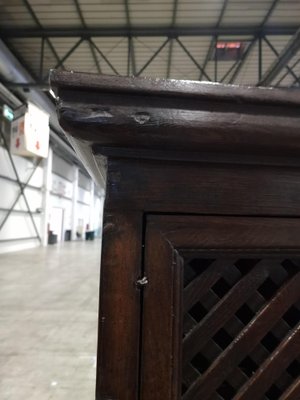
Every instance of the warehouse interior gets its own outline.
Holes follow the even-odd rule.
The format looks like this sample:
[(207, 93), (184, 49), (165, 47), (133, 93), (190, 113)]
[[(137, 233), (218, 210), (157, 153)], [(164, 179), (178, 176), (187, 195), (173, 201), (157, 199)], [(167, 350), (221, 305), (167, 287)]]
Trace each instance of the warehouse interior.
[(224, 84), (289, 89), (294, 92), (300, 90), (300, 0), (102, 0), (1, 0), (0, 5), (0, 360), (0, 400), (30, 399), (48, 400), (79, 399), (94, 399), (99, 272), (105, 181), (95, 182), (68, 140), (57, 119), (55, 95), (49, 86), (49, 71), (53, 69), (101, 74), (201, 81)]

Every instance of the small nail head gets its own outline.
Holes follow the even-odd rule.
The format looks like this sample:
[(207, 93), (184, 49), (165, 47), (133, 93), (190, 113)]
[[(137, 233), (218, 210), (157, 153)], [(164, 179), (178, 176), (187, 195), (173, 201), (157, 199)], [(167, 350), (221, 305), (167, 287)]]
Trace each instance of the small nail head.
[(138, 280), (137, 280), (136, 284), (138, 287), (142, 287), (147, 285), (148, 283), (148, 278), (146, 277), (144, 277), (142, 278)]

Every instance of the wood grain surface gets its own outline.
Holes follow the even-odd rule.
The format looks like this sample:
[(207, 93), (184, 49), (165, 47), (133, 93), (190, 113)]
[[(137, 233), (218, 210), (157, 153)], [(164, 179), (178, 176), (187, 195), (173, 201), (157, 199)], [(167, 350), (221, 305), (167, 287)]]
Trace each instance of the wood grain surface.
[(300, 400), (299, 322), (300, 250), (300, 91), (243, 87), (161, 79), (122, 77), (52, 71), (50, 81), (56, 94), (59, 120), (75, 149), (96, 181), (103, 185), (106, 178), (105, 218), (101, 272), (98, 357), (96, 399), (102, 400)]

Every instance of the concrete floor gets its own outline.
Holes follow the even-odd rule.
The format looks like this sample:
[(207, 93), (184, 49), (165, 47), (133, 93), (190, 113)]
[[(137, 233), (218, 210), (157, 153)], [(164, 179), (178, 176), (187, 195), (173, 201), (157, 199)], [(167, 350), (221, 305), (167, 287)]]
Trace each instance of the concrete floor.
[(94, 400), (96, 355), (97, 319), (99, 275), (100, 242), (97, 240), (93, 242), (72, 242), (9, 254), (0, 255), (0, 400)]

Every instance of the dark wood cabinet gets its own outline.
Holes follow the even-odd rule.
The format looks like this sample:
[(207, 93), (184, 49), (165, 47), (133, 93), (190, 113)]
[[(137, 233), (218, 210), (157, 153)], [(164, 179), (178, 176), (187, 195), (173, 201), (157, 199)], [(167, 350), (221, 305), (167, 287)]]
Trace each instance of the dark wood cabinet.
[(51, 76), (52, 86), (58, 97), (58, 110), (61, 124), (68, 133), (73, 144), (96, 180), (106, 180), (106, 195), (101, 273), (97, 378), (96, 399), (103, 400), (300, 400), (300, 105), (300, 94), (296, 91), (231, 87), (194, 82), (112, 77), (54, 71)]

